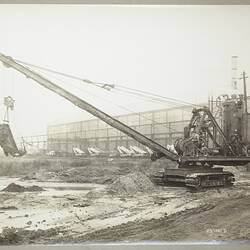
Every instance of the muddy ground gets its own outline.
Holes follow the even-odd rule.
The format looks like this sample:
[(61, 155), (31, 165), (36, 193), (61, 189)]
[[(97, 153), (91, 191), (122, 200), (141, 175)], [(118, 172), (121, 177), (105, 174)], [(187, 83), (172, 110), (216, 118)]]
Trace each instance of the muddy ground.
[(21, 192), (10, 192), (6, 189), (0, 192), (0, 244), (32, 244), (77, 243), (103, 241), (136, 241), (155, 240), (159, 241), (192, 240), (250, 240), (250, 214), (249, 210), (250, 200), (250, 173), (247, 168), (227, 168), (235, 173), (236, 181), (233, 187), (221, 189), (212, 189), (196, 193), (191, 192), (183, 187), (162, 187), (153, 185), (148, 177), (151, 173), (160, 169), (164, 166), (175, 167), (172, 163), (165, 160), (161, 160), (153, 163), (148, 159), (113, 159), (101, 158), (97, 159), (71, 158), (39, 158), (28, 157), (20, 159), (2, 159), (0, 167), (0, 190), (4, 189), (12, 183), (12, 190), (18, 187)]

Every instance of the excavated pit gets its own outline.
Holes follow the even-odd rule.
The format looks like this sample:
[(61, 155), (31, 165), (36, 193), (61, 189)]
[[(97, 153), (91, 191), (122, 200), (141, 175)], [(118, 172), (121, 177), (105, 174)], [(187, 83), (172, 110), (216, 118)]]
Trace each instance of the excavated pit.
[[(106, 159), (86, 159), (58, 158), (32, 159), (25, 158), (16, 160), (4, 160), (0, 166), (0, 219), (1, 223), (0, 232), (0, 245), (32, 243), (36, 244), (71, 243), (83, 243), (90, 240), (94, 242), (106, 240), (110, 241), (125, 240), (179, 240), (186, 239), (190, 240), (209, 239), (250, 239), (249, 229), (249, 213), (248, 205), (250, 194), (250, 173), (247, 169), (237, 168), (232, 169), (238, 173), (235, 184), (232, 188), (216, 189), (196, 193), (192, 193), (182, 187), (171, 187), (155, 186), (149, 178), (150, 173), (172, 165), (168, 161), (162, 160), (153, 163), (149, 160), (141, 159), (115, 159), (111, 162)], [(199, 224), (204, 217), (203, 225)], [(217, 214), (215, 220), (213, 214)], [(227, 232), (220, 236), (221, 232)], [(226, 213), (227, 219), (223, 218)], [(196, 227), (191, 225), (201, 225)]]

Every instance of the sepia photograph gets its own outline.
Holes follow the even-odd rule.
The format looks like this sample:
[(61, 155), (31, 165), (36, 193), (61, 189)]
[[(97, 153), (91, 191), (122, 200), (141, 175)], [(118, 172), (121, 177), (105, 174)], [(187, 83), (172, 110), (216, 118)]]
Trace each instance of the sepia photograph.
[(0, 246), (33, 245), (52, 245), (118, 243), (148, 243), (236, 242), (250, 244), (250, 31), (250, 6), (244, 5), (109, 5), (1, 4), (0, 9), (0, 231)]

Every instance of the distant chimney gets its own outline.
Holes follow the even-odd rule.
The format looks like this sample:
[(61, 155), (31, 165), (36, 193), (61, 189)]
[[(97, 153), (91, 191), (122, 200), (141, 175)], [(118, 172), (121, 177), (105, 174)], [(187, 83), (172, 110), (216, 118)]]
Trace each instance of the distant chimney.
[(232, 62), (231, 60), (232, 66), (232, 87), (235, 91), (236, 90), (238, 89), (237, 82), (237, 66), (238, 56), (232, 56)]

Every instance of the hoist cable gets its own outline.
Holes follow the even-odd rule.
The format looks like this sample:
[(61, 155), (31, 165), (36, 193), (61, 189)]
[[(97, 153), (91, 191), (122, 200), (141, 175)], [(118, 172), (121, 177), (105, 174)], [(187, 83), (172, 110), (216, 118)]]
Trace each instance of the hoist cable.
[[(123, 92), (125, 92), (132, 95), (149, 102), (161, 104), (165, 106), (167, 105), (165, 104), (171, 104), (171, 107), (173, 107), (179, 110), (181, 110), (189, 112), (191, 112), (186, 110), (182, 107), (188, 105), (184, 105), (180, 107), (175, 105), (178, 105), (175, 102), (163, 100), (155, 98), (146, 97), (140, 94), (138, 94), (128, 91), (123, 91), (125, 90), (121, 91), (120, 89), (114, 89), (114, 91)], [(174, 107), (173, 105), (174, 103)]]
[[(44, 71), (40, 69), (39, 72), (55, 79), (58, 81), (60, 81), (65, 84), (70, 85), (80, 91), (86, 93), (95, 97), (98, 97), (98, 99), (102, 99), (103, 101), (108, 102), (108, 103), (114, 105), (112, 106), (116, 106), (121, 109), (126, 110), (126, 111), (139, 116), (139, 118), (144, 118), (142, 119), (148, 120), (156, 124), (160, 124), (154, 120), (147, 117), (143, 115), (139, 112), (136, 112), (136, 113), (132, 110), (128, 109), (128, 108), (118, 104), (116, 104), (112, 102), (111, 101), (99, 96), (92, 93), (88, 91), (84, 90), (78, 86), (75, 85), (75, 84), (67, 82), (64, 80), (58, 78), (50, 74), (43, 72)], [(159, 123), (161, 124), (165, 127), (175, 132), (180, 132), (168, 126), (164, 123)]]
[(41, 70), (51, 72), (51, 73), (61, 75), (65, 77), (80, 81), (82, 81), (88, 84), (94, 85), (98, 87), (107, 89), (107, 87), (113, 88), (114, 86), (112, 84), (108, 84), (96, 82), (90, 81), (92, 80), (85, 79), (72, 75), (68, 74), (53, 70), (50, 69), (45, 67), (35, 65), (18, 60), (14, 60), (16, 61), (27, 66), (33, 67)]
[(187, 105), (192, 106), (196, 106), (201, 107), (201, 105), (194, 104), (189, 102), (183, 101), (178, 100), (174, 98), (165, 97), (160, 95), (149, 92), (136, 89), (127, 87), (126, 86), (118, 85), (117, 84), (114, 86), (119, 87), (122, 89), (126, 89), (125, 90), (131, 91), (132, 94), (134, 92), (135, 94), (138, 93), (138, 95), (141, 94), (143, 94), (147, 96), (150, 96), (158, 98), (164, 99), (168, 101), (171, 101), (177, 104), (184, 104), (185, 106)]
[(121, 91), (128, 90), (132, 93), (133, 92), (138, 95), (145, 95), (145, 97), (155, 97), (160, 98), (166, 100), (176, 102), (174, 103), (179, 104), (197, 107), (201, 107), (201, 105), (194, 104), (189, 102), (183, 101), (178, 100), (174, 98), (170, 98), (156, 94), (145, 91), (140, 90), (127, 87), (122, 85), (116, 84), (111, 84), (96, 82), (86, 79), (81, 78), (73, 75), (68, 74), (53, 70), (50, 69), (45, 67), (39, 66), (21, 61), (19, 60), (15, 60), (18, 62), (25, 65), (36, 68), (53, 73), (54, 74), (62, 75), (62, 76), (76, 80), (81, 81), (85, 83), (93, 85), (104, 89), (109, 90), (116, 88), (121, 88)]

